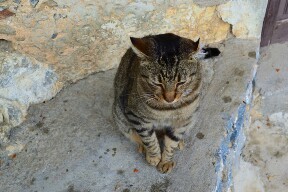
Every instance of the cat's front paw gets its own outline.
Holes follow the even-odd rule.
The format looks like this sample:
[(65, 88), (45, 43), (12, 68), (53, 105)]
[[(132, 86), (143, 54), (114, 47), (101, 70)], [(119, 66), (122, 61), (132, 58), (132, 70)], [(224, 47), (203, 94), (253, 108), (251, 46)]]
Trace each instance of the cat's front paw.
[(146, 154), (146, 160), (149, 164), (153, 166), (157, 166), (159, 163), (161, 159), (161, 155), (160, 154), (157, 156), (151, 156), (148, 154)]
[(169, 161), (167, 162), (160, 162), (157, 167), (158, 171), (162, 173), (170, 173), (175, 166), (177, 164), (173, 161)]

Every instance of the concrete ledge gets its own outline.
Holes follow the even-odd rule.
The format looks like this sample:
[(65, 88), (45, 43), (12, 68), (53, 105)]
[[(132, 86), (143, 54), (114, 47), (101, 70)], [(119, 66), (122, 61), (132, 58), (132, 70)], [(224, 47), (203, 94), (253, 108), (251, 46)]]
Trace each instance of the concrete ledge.
[(229, 188), (232, 183), (232, 167), (239, 154), (243, 142), (242, 127), (248, 114), (245, 109), (250, 102), (254, 66), (256, 62), (256, 53), (259, 43), (255, 41), (232, 39), (219, 46), (223, 53), (217, 60), (206, 60), (203, 64), (205, 78), (204, 91), (200, 108), (195, 116), (195, 125), (191, 132), (186, 138), (186, 146), (184, 150), (176, 153), (177, 166), (172, 174), (164, 175), (159, 173), (145, 162), (144, 157), (136, 152), (136, 146), (128, 141), (114, 128), (111, 115), (111, 108), (113, 95), (112, 82), (115, 74), (115, 70), (95, 74), (63, 90), (51, 101), (31, 107), (26, 122), (14, 129), (6, 146), (1, 146), (1, 179), (0, 191), (99, 191), (103, 192), (120, 191), (131, 192), (138, 191), (175, 191), (179, 192), (194, 191), (224, 191)]
[(288, 42), (281, 44), (273, 44), (261, 49), (261, 57), (258, 63), (259, 67), (257, 71), (257, 75), (255, 79), (255, 89), (253, 93), (253, 108), (251, 111), (251, 124), (249, 128), (245, 130), (247, 137), (239, 165), (239, 170), (237, 174), (235, 174), (234, 185), (235, 191), (271, 191), (276, 192), (287, 191), (288, 185), (287, 181), (288, 177), (287, 166), (288, 168), (288, 101), (287, 97), (288, 93), (288, 78), (287, 74), (288, 68), (288, 57), (287, 52), (288, 46)]

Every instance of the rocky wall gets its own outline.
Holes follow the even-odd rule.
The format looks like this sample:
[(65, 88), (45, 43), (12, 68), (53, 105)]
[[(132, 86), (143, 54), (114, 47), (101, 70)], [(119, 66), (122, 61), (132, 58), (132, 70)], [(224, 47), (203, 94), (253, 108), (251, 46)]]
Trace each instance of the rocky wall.
[[(267, 0), (218, 0), (214, 1), (208, 0), (181, 0), (172, 1), (158, 0), (132, 1), (128, 0), (106, 1), (94, 0), (0, 0), (0, 43), (6, 45), (1, 48), (2, 52), (0, 56), (0, 132), (3, 136), (8, 133), (9, 128), (18, 125), (24, 120), (27, 109), (31, 103), (38, 103), (50, 99), (66, 85), (83, 78), (92, 73), (117, 67), (121, 57), (130, 44), (129, 40), (130, 36), (140, 37), (145, 35), (171, 32), (195, 40), (200, 37), (203, 44), (221, 42), (233, 35), (238, 38), (247, 38), (256, 39), (260, 37), (263, 20), (267, 3)], [(8, 110), (12, 108), (16, 110)]]

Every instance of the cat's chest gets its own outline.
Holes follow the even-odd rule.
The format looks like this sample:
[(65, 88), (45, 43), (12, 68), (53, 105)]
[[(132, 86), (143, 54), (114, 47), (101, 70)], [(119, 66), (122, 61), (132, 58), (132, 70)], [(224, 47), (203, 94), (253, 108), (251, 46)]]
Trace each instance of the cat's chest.
[(146, 117), (148, 121), (153, 124), (155, 128), (172, 127), (180, 127), (187, 123), (192, 115), (192, 113), (190, 113), (184, 110), (180, 110), (160, 111), (154, 110), (156, 111), (150, 111), (150, 112)]

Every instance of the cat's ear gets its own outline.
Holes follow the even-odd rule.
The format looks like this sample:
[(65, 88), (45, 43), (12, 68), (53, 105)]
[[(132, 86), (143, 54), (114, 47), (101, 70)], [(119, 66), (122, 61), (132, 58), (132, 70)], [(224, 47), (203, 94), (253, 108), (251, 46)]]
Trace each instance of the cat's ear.
[(199, 47), (200, 38), (195, 42), (189, 39), (183, 38), (181, 45), (182, 47), (183, 54), (187, 55), (188, 56), (192, 55), (190, 54), (194, 54), (198, 51)]
[(130, 37), (131, 42), (132, 44), (132, 48), (135, 53), (140, 57), (142, 58), (146, 57), (150, 57), (152, 56), (151, 51), (153, 47), (153, 43), (150, 39), (146, 38), (138, 38)]
[(196, 52), (199, 48), (199, 46), (200, 38), (198, 38), (198, 39), (195, 43), (193, 40), (190, 45), (192, 50), (192, 52)]

